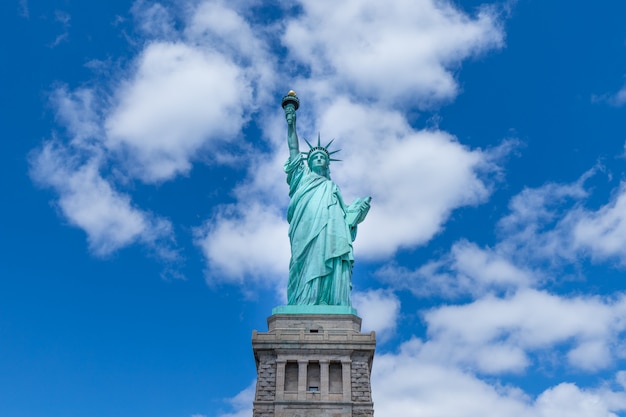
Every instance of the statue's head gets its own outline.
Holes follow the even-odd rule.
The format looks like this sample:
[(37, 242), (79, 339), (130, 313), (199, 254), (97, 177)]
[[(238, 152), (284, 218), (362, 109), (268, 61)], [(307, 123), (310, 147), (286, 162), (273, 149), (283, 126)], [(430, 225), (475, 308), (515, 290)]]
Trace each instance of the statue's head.
[(340, 150), (332, 151), (327, 150), (334, 140), (332, 140), (325, 146), (321, 146), (319, 133), (317, 146), (313, 146), (305, 139), (306, 142), (309, 146), (309, 152), (306, 154), (308, 166), (312, 171), (329, 178), (329, 166), (331, 161), (340, 161), (330, 156)]
[(330, 159), (327, 153), (323, 151), (319, 150), (309, 154), (307, 159), (309, 167), (314, 171), (318, 169), (328, 170)]

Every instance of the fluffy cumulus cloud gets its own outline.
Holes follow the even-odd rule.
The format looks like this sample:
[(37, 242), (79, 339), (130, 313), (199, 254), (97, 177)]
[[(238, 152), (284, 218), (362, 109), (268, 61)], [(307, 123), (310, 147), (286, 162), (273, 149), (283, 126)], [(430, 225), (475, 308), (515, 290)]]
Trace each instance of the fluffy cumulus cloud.
[[(192, 29), (186, 34), (176, 29), (175, 14), (164, 5), (140, 0), (132, 8), (139, 30), (145, 37), (139, 52), (122, 71), (114, 71), (115, 76), (106, 83), (74, 89), (64, 86), (55, 89), (49, 98), (63, 134), (55, 134), (55, 139), (37, 150), (30, 162), (32, 176), (42, 185), (51, 187), (57, 191), (59, 212), (72, 224), (86, 231), (92, 251), (98, 255), (107, 254), (134, 243), (150, 244), (165, 237), (172, 238), (172, 225), (147, 209), (142, 209), (132, 202), (133, 181), (138, 180), (147, 184), (160, 183), (188, 174), (194, 162), (201, 159), (213, 163), (232, 162), (233, 158), (224, 150), (224, 145), (237, 138), (255, 105), (255, 98), (271, 84), (271, 75), (264, 63), (258, 64), (265, 51), (259, 47), (243, 52), (227, 49), (233, 40), (230, 31), (212, 30), (210, 23), (201, 21), (211, 1), (184, 10), (192, 10), (183, 23)], [(217, 22), (239, 24), (238, 43), (259, 43), (246, 28), (246, 23), (232, 9), (212, 9), (213, 17), (226, 17)], [(251, 102), (251, 109), (242, 108), (241, 102)], [(216, 35), (207, 39), (205, 35), (210, 32)]]
[(623, 106), (626, 102), (626, 86), (624, 86), (613, 96), (612, 100), (612, 104), (616, 106)]
[(163, 181), (190, 170), (192, 160), (197, 158), (198, 151), (210, 145), (217, 147), (220, 142), (234, 138), (244, 122), (243, 111), (239, 104), (241, 100), (250, 100), (250, 86), (243, 76), (241, 69), (220, 54), (191, 47), (183, 43), (156, 42), (147, 46), (138, 59), (136, 71), (131, 78), (120, 86), (116, 95), (116, 105), (105, 121), (107, 148), (116, 153), (127, 163), (126, 168), (130, 174), (147, 182)]
[[(615, 417), (626, 409), (626, 395), (622, 385), (613, 390), (604, 385), (598, 388), (585, 389), (571, 383), (561, 383), (547, 389), (534, 398), (526, 394), (520, 389), (511, 385), (491, 384), (479, 378), (474, 374), (443, 363), (432, 363), (427, 352), (424, 356), (425, 346), (420, 340), (414, 339), (403, 344), (397, 353), (380, 354), (376, 356), (372, 379), (376, 414), (385, 415), (400, 415), (412, 417), (433, 416), (443, 417), (452, 415), (463, 417), (491, 416), (496, 417), (552, 417), (556, 416), (595, 417)], [(620, 373), (615, 380), (620, 381)]]
[(626, 185), (622, 182), (614, 189), (608, 201), (597, 208), (593, 209), (585, 207), (592, 194), (585, 188), (585, 183), (591, 176), (596, 174), (596, 170), (591, 170), (583, 175), (580, 179), (570, 184), (558, 184), (550, 183), (537, 188), (525, 190), (513, 198), (510, 205), (510, 213), (499, 222), (499, 227), (502, 237), (501, 250), (513, 258), (544, 260), (548, 259), (552, 262), (572, 261), (589, 258), (595, 261), (613, 259), (622, 264), (626, 263)]
[(504, 387), (499, 389), (479, 380), (474, 376), (453, 367), (431, 363), (421, 358), (422, 343), (415, 339), (403, 344), (398, 353), (379, 354), (376, 357), (372, 375), (372, 387), (376, 413), (383, 415), (424, 416), (523, 416), (527, 409), (525, 398), (520, 391)]
[(626, 85), (623, 85), (617, 92), (597, 95), (595, 94), (591, 96), (592, 102), (603, 102), (616, 107), (620, 107), (626, 104)]
[(347, 161), (333, 165), (333, 177), (343, 189), (345, 198), (350, 201), (352, 197), (369, 195), (373, 197), (373, 208), (359, 235), (357, 250), (367, 256), (380, 258), (392, 254), (400, 247), (411, 247), (424, 243), (438, 232), (453, 209), (483, 202), (490, 192), (490, 179), (498, 171), (496, 161), (500, 154), (497, 150), (487, 151), (469, 149), (458, 142), (452, 135), (440, 130), (416, 130), (411, 128), (399, 113), (369, 105), (353, 103), (343, 98), (325, 108), (320, 118), (321, 130), (331, 132)]
[(295, 18), (287, 22), (283, 42), (289, 49), (290, 56), (310, 68), (312, 78), (329, 80), (332, 91), (362, 95), (370, 99), (392, 102), (415, 102), (424, 105), (452, 98), (457, 94), (458, 86), (450, 69), (455, 68), (464, 59), (490, 49), (500, 47), (504, 41), (498, 18), (493, 9), (483, 8), (472, 18), (449, 3), (429, 0), (395, 0), (384, 2), (351, 0), (338, 3), (324, 0), (320, 1), (301, 1), (302, 13)]
[(626, 310), (626, 300), (623, 296), (615, 299), (601, 299), (597, 297), (564, 297), (537, 290), (522, 290), (509, 297), (487, 296), (469, 304), (436, 308), (425, 315), (433, 355), (441, 360), (464, 364), (485, 373), (517, 372), (523, 370), (532, 363), (527, 353), (536, 353), (546, 349), (560, 348), (566, 352), (567, 366), (588, 370), (600, 369), (610, 365), (616, 356), (621, 356), (621, 347), (619, 341), (626, 327), (623, 317)]
[(548, 183), (539, 187), (525, 189), (511, 199), (508, 213), (498, 221), (497, 228), (499, 239), (493, 247), (483, 247), (463, 239), (453, 244), (449, 252), (414, 269), (410, 269), (392, 262), (380, 268), (376, 274), (380, 280), (398, 289), (407, 289), (419, 297), (437, 296), (452, 299), (468, 295), (474, 298), (487, 294), (511, 294), (523, 288), (538, 288), (550, 281), (557, 280), (564, 266), (583, 262), (590, 260), (597, 263), (605, 261), (615, 262), (619, 265), (626, 265), (626, 187), (623, 182), (613, 189), (609, 200), (592, 209), (585, 207), (593, 195), (585, 185), (591, 176), (598, 175), (595, 168), (582, 175), (580, 179), (568, 184)]
[(256, 285), (275, 285), (278, 290), (286, 286), (285, 279), (289, 261), (289, 243), (287, 237), (287, 224), (283, 217), (282, 213), (273, 211), (262, 205), (252, 204), (243, 210), (238, 207), (230, 206), (224, 207), (211, 219), (202, 226), (195, 229), (196, 242), (202, 250), (208, 261), (208, 280), (213, 283), (226, 282), (250, 285), (251, 281), (244, 279), (249, 276), (258, 279)]
[(593, 258), (601, 260), (608, 258), (618, 258), (622, 264), (626, 264), (626, 183), (622, 182), (609, 202), (597, 210), (578, 209), (564, 219), (564, 224), (571, 227), (575, 247), (580, 250), (588, 252)]
[(176, 37), (177, 35), (175, 28), (174, 18), (168, 9), (163, 5), (157, 2), (153, 2), (145, 0), (137, 0), (132, 5), (130, 11), (135, 20), (137, 30), (149, 37)]
[(55, 89), (51, 96), (51, 102), (55, 108), (57, 121), (66, 129), (71, 139), (70, 141), (72, 145), (80, 148), (88, 147), (102, 137), (102, 128), (99, 122), (100, 115), (99, 112), (101, 105), (94, 90), (86, 88), (79, 88), (71, 92), (66, 85)]
[(437, 296), (452, 299), (469, 295), (476, 297), (492, 292), (505, 293), (533, 285), (537, 280), (536, 274), (524, 267), (515, 265), (507, 256), (491, 248), (481, 248), (474, 243), (463, 240), (454, 244), (448, 254), (444, 255), (441, 259), (429, 261), (413, 270), (396, 264), (388, 264), (379, 269), (376, 274), (380, 279), (398, 289), (406, 289), (412, 292), (415, 296), (422, 297)]
[(122, 247), (139, 242), (147, 244), (157, 250), (159, 255), (172, 259), (176, 253), (168, 249), (169, 243), (173, 236), (171, 222), (133, 206), (129, 196), (115, 190), (111, 184), (101, 176), (97, 159), (88, 160), (82, 164), (77, 163), (63, 148), (51, 141), (32, 156), (32, 176), (40, 185), (52, 187), (59, 195), (57, 204), (62, 215), (68, 219), (70, 223), (84, 230), (87, 234), (90, 249), (97, 255), (107, 255)]
[(362, 329), (363, 332), (374, 331), (377, 333), (377, 339), (378, 343), (383, 343), (393, 335), (398, 321), (401, 305), (400, 301), (396, 295), (389, 291), (384, 291), (379, 289), (362, 292), (354, 292), (352, 296), (353, 305), (358, 311), (363, 320)]
[(223, 413), (217, 414), (217, 417), (248, 417), (252, 415), (252, 405), (254, 398), (256, 387), (256, 382), (254, 382), (234, 397), (227, 400), (231, 407), (233, 411), (228, 413)]
[(234, 397), (226, 399), (226, 401), (231, 409), (231, 411), (227, 412), (219, 411), (208, 414), (193, 414), (189, 417), (251, 417), (253, 412), (252, 405), (254, 399), (255, 387), (256, 383), (254, 383)]

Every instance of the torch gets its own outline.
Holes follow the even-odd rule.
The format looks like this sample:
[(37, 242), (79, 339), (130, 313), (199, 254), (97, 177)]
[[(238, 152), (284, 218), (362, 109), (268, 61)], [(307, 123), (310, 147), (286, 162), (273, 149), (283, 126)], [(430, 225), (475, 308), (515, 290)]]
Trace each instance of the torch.
[(294, 110), (298, 110), (299, 106), (299, 100), (297, 96), (296, 95), (295, 91), (291, 90), (283, 97), (282, 102), (282, 106), (285, 111), (287, 111), (288, 106), (292, 106)]

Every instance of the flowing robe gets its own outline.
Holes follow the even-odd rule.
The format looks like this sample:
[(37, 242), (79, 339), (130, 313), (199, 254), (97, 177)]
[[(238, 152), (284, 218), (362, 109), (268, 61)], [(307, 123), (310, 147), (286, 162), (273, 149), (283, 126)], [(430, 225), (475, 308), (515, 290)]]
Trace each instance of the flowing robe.
[(287, 215), (291, 248), (291, 259), (289, 268), (288, 305), (351, 305), (350, 299), (352, 266), (354, 262), (352, 244), (357, 226), (351, 228), (346, 221), (346, 208), (337, 185), (329, 179), (311, 171), (306, 160), (300, 158), (296, 160), (289, 159), (285, 165), (289, 187), (290, 202)]

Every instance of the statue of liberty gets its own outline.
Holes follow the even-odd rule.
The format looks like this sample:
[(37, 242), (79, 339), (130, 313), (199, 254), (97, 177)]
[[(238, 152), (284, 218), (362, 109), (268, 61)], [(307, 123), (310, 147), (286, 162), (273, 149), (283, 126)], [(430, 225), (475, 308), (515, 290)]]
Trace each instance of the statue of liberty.
[(309, 152), (300, 152), (298, 137), (296, 131), (296, 111), (300, 104), (295, 92), (291, 91), (282, 100), (288, 127), (288, 136), (289, 158), (285, 164), (290, 200), (287, 215), (291, 248), (287, 297), (289, 305), (318, 305), (351, 306), (350, 295), (352, 284), (351, 276), (354, 261), (352, 243), (356, 236), (357, 224), (363, 221), (369, 210), (371, 197), (359, 198), (348, 206), (344, 203), (340, 190), (330, 178), (329, 163), (337, 160), (330, 157), (338, 151), (328, 151), (332, 141), (325, 146), (321, 146), (319, 134), (316, 147), (305, 140), (309, 148)]

